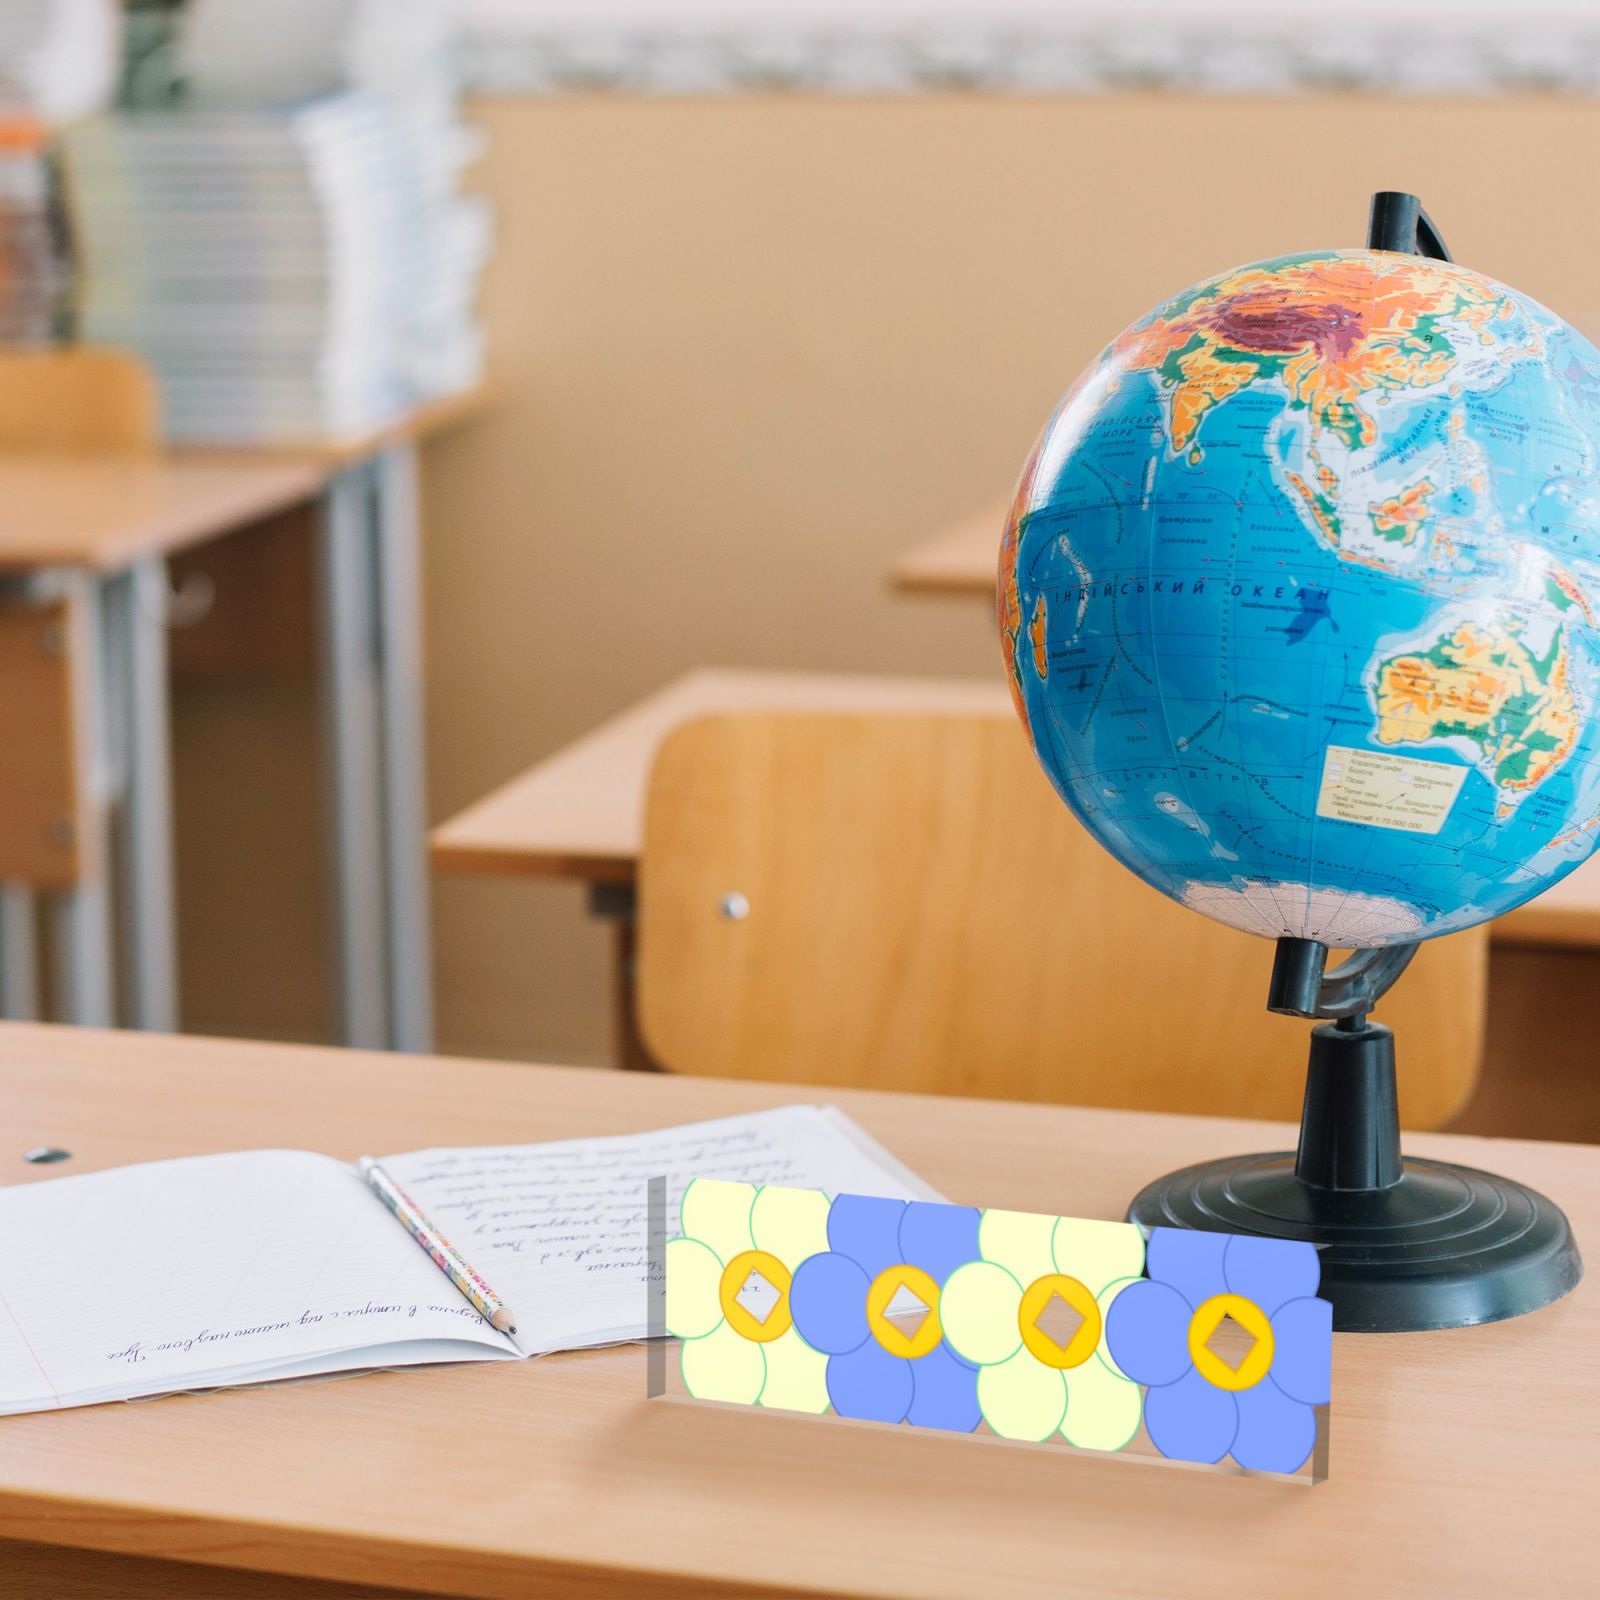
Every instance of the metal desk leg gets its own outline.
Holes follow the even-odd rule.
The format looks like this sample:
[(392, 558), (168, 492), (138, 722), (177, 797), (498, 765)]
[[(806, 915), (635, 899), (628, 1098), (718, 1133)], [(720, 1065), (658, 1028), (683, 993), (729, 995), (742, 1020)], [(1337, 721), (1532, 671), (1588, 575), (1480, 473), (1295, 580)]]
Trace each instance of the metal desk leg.
[(342, 472), (328, 485), (319, 539), (328, 768), (330, 776), (330, 858), (337, 932), (342, 1038), (352, 1046), (420, 1051), (431, 1049), (431, 949), (426, 861), (418, 508), (414, 448), (400, 443)]
[(389, 920), (388, 967), (390, 1042), (399, 1050), (427, 1053), (432, 1047), (430, 888), (426, 858), (426, 808), (421, 619), (421, 565), (416, 450), (405, 442), (388, 448), (375, 460), (375, 504), (376, 596), (381, 683), (383, 796)]
[(75, 887), (49, 894), (47, 912), (52, 948), (52, 974), (56, 1017), (85, 1027), (114, 1025), (114, 942), (108, 881), (109, 855), (107, 800), (119, 783), (120, 752), (116, 740), (117, 710), (112, 673), (113, 651), (108, 648), (112, 607), (108, 602), (104, 581), (75, 576), (67, 581), (72, 607), (70, 624), (77, 642), (79, 669), (74, 676), (81, 783), (87, 786), (88, 799), (81, 809), (83, 823), (94, 835), (79, 840), (79, 851), (89, 864)]
[(25, 884), (0, 883), (0, 1017), (14, 1021), (32, 1021), (38, 1017), (38, 976), (33, 894)]
[(51, 928), (57, 1016), (61, 1020), (85, 1026), (108, 1027), (114, 1024), (112, 982), (113, 946), (109, 897), (104, 880), (87, 881), (70, 890), (50, 895), (47, 912)]
[(341, 1039), (353, 1047), (383, 1048), (387, 1042), (383, 809), (381, 794), (379, 673), (373, 532), (375, 498), (371, 465), (363, 461), (336, 474), (325, 490), (318, 541), (329, 821), (329, 863), (336, 934)]
[(164, 561), (152, 557), (106, 582), (103, 598), (104, 646), (118, 746), (116, 766), (123, 783), (117, 830), (119, 902), (128, 979), (127, 1020), (138, 1029), (173, 1032), (177, 1026), (177, 999), (169, 693), (167, 669), (167, 579)]

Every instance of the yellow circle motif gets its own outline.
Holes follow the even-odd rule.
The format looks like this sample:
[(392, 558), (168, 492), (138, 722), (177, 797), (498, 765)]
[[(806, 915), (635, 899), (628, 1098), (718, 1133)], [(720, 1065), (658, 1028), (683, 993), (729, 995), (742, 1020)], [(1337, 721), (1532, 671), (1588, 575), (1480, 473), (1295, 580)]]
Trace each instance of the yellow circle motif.
[[(1064, 1370), (1080, 1366), (1093, 1355), (1102, 1335), (1102, 1316), (1094, 1294), (1079, 1280), (1067, 1274), (1051, 1273), (1036, 1279), (1024, 1292), (1018, 1310), (1018, 1326), (1025, 1346), (1038, 1361), (1047, 1366)], [(1079, 1325), (1064, 1347), (1038, 1326), (1038, 1319), (1057, 1296), (1082, 1318)]]
[[(877, 1343), (892, 1355), (906, 1359), (916, 1359), (928, 1354), (938, 1346), (943, 1333), (937, 1309), (941, 1291), (938, 1284), (925, 1270), (901, 1262), (886, 1269), (878, 1275), (869, 1288), (866, 1304), (868, 1325)], [(910, 1337), (886, 1316), (887, 1307), (901, 1288), (909, 1289), (928, 1309), (920, 1325)]]
[[(1274, 1355), (1274, 1337), (1270, 1322), (1258, 1305), (1242, 1296), (1227, 1293), (1214, 1296), (1202, 1303), (1192, 1317), (1188, 1332), (1188, 1351), (1196, 1369), (1206, 1381), (1221, 1389), (1235, 1391), (1251, 1388), (1267, 1375)], [(1225, 1318), (1231, 1318), (1255, 1341), (1236, 1369), (1209, 1348), (1208, 1343)]]
[[(736, 1255), (723, 1271), (719, 1287), (719, 1299), (722, 1312), (732, 1330), (747, 1340), (764, 1343), (776, 1340), (789, 1330), (792, 1320), (789, 1302), (790, 1272), (776, 1257), (765, 1251), (749, 1250)], [(779, 1297), (764, 1321), (759, 1319), (736, 1298), (753, 1271), (779, 1291)]]

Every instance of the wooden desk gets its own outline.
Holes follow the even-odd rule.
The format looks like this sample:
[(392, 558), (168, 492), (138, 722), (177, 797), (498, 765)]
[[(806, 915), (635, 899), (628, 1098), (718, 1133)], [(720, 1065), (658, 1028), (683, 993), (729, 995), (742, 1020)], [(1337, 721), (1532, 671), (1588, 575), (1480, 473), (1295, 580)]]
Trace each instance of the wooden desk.
[(668, 732), (698, 716), (737, 710), (952, 710), (1011, 715), (1008, 694), (997, 676), (995, 683), (820, 673), (707, 668), (689, 672), (437, 827), (430, 833), (430, 859), (436, 871), (578, 879), (594, 884), (633, 884), (641, 841), (645, 792), (654, 751)]
[[(268, 450), (185, 450), (154, 454), (0, 455), (0, 593), (25, 600), (71, 594), (83, 617), (85, 747), (84, 783), (110, 773), (121, 794), (114, 853), (128, 928), (126, 1021), (164, 1031), (178, 1026), (166, 652), (167, 556), (298, 503), (318, 501), (319, 610), (328, 755), (328, 818), (342, 1035), (347, 1043), (425, 1049), (432, 1038), (423, 772), (416, 445), (421, 438), (477, 414), (483, 391), (441, 400), (370, 434)], [(113, 1020), (115, 951), (108, 886), (93, 879), (50, 896), (61, 1016), (92, 1024)], [(0, 884), (0, 1015), (34, 1016), (39, 991), (31, 888)], [(78, 813), (106, 817), (104, 795)]]
[[(1011, 716), (1009, 697), (999, 683), (703, 668), (686, 675), (522, 774), (432, 830), (429, 860), (438, 872), (583, 880), (593, 886), (633, 886), (641, 842), (644, 795), (653, 754), (666, 732), (698, 715), (738, 709), (955, 709)], [(1532, 903), (1498, 920), (1491, 932), (1495, 945), (1600, 947), (1600, 857), (1593, 859)], [(596, 910), (618, 916), (631, 911), (625, 893), (595, 895)]]
[(179, 457), (133, 455), (121, 456), (0, 456), (0, 572), (18, 573), (38, 568), (74, 568), (104, 573), (121, 571), (147, 557), (164, 555), (310, 499), (321, 489), (327, 473), (309, 460), (263, 460), (211, 463)]
[(655, 749), (669, 731), (701, 715), (747, 709), (952, 710), (1011, 716), (1008, 695), (1001, 683), (709, 668), (686, 674), (434, 829), (430, 835), (430, 860), (435, 871), (586, 881), (591, 914), (609, 921), (613, 929), (612, 996), (614, 1055), (618, 1065), (637, 1069), (651, 1064), (637, 1026), (633, 977), (636, 927), (634, 887), (641, 844), (646, 787)]
[[(0, 1570), (20, 1593), (214, 1596), (235, 1589), (215, 1568), (360, 1583), (363, 1597), (394, 1587), (479, 1596), (704, 1594), (1214, 1596), (1574, 1597), (1592, 1592), (1600, 1545), (1592, 1510), (1600, 1403), (1600, 1275), (1562, 1301), (1523, 1320), (1440, 1334), (1336, 1337), (1331, 1477), (1315, 1488), (806, 1419), (646, 1400), (645, 1356), (638, 1346), (553, 1356), (521, 1365), (415, 1371), (4, 1419), (0, 1434), (0, 1539)], [(139, 1160), (278, 1143), (351, 1158), (365, 1150), (623, 1132), (813, 1097), (789, 1087), (220, 1042), (0, 1026), (0, 1100), (9, 1111), (0, 1180), (42, 1177), (18, 1158), (41, 1139), (73, 1149), (72, 1172)], [(1151, 1174), (1214, 1154), (1285, 1146), (1288, 1126), (830, 1090), (826, 1095), (956, 1201), (1113, 1218)], [(1413, 1138), (1413, 1150), (1488, 1167), (1539, 1185), (1566, 1208), (1581, 1242), (1600, 1249), (1600, 1149), (1433, 1135)]]
[(1000, 543), (1008, 512), (1009, 499), (1001, 499), (965, 517), (950, 528), (904, 554), (889, 571), (891, 585), (902, 593), (940, 595), (977, 599), (993, 604)]

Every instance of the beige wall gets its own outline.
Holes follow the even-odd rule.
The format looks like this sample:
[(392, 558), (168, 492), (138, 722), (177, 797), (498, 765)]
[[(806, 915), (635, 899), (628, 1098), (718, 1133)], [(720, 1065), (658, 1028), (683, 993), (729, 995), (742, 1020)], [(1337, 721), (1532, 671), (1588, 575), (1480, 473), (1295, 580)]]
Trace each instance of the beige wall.
[[(1361, 242), (1368, 191), (1394, 186), (1420, 191), (1459, 258), (1530, 292), (1591, 329), (1600, 327), (1600, 208), (1579, 204), (1600, 139), (1600, 105), (1575, 102), (1019, 100), (932, 96), (879, 102), (789, 99), (511, 101), (478, 106), (493, 142), (479, 179), (496, 203), (500, 239), (486, 300), (502, 396), (491, 417), (430, 448), (426, 462), (431, 804), (440, 818), (679, 670), (702, 661), (980, 674), (998, 670), (986, 616), (977, 605), (891, 597), (882, 574), (896, 553), (1008, 484), (1056, 395), (1099, 344), (1161, 297), (1208, 273), (1274, 252)], [(605, 940), (572, 888), (442, 879), (436, 886), (440, 1043), (451, 1051), (598, 1060), (605, 1053)], [(231, 989), (209, 968), (201, 1024), (226, 1022)], [(324, 1012), (289, 984), (280, 1003), (287, 1032)]]

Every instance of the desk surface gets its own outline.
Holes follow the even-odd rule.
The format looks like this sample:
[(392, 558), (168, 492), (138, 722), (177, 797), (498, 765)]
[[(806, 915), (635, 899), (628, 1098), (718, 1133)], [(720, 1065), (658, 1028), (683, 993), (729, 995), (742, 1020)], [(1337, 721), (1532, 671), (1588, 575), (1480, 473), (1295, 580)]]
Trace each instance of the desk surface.
[[(430, 862), (440, 872), (556, 878), (627, 884), (634, 882), (642, 839), (645, 791), (655, 750), (671, 729), (699, 715), (742, 709), (953, 710), (1012, 716), (1008, 694), (999, 683), (704, 668), (686, 675), (499, 788), (431, 831)], [(1599, 855), (1530, 904), (1496, 921), (1491, 935), (1497, 945), (1600, 948), (1600, 859)]]
[(337, 470), (388, 446), (441, 433), (482, 411), (491, 391), (480, 387), (424, 405), (388, 426), (358, 436), (259, 449), (184, 448), (149, 454), (64, 454), (0, 453), (0, 572), (63, 566), (113, 572), (145, 556), (170, 553), (261, 519), (314, 497)]
[(26, 455), (0, 454), (0, 571), (72, 566), (112, 572), (146, 556), (170, 552), (264, 517), (316, 495), (327, 474), (315, 461), (294, 459), (216, 462), (165, 455)]
[(969, 515), (944, 532), (904, 553), (889, 571), (891, 586), (904, 593), (947, 595), (993, 601), (1000, 543), (1008, 512), (1008, 499), (1001, 499)]
[(486, 380), (465, 390), (431, 399), (377, 427), (355, 433), (264, 444), (259, 446), (189, 445), (174, 448), (173, 454), (181, 460), (232, 464), (290, 460), (316, 465), (326, 474), (395, 444), (416, 442), (450, 430), (484, 412), (491, 405), (498, 386)]
[(1008, 696), (997, 674), (995, 682), (703, 668), (686, 674), (434, 829), (430, 836), (431, 864), (439, 871), (581, 879), (590, 882), (632, 883), (636, 873), (648, 773), (656, 749), (669, 731), (701, 715), (738, 710), (949, 710), (1011, 715)]
[[(1331, 1478), (1315, 1488), (850, 1425), (645, 1400), (645, 1359), (638, 1346), (558, 1355), (519, 1365), (408, 1372), (4, 1419), (0, 1432), (0, 1537), (480, 1596), (521, 1596), (559, 1579), (562, 1593), (1190, 1596), (1429, 1594), (1459, 1599), (1591, 1593), (1600, 1537), (1592, 1512), (1600, 1405), (1600, 1272), (1562, 1301), (1526, 1319), (1445, 1334), (1336, 1337)], [(8, 1108), (0, 1181), (28, 1181), (21, 1149), (44, 1140), (74, 1150), (73, 1170), (270, 1143), (341, 1155), (427, 1144), (550, 1139), (639, 1129), (805, 1098), (805, 1090), (767, 1085), (0, 1025), (0, 1102)], [(1212, 1155), (1285, 1144), (1285, 1126), (835, 1090), (826, 1094), (954, 1200), (1112, 1218), (1150, 1174)], [(1432, 1135), (1413, 1138), (1413, 1149), (1494, 1169), (1541, 1186), (1567, 1209), (1580, 1240), (1600, 1251), (1600, 1149)]]

